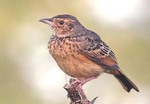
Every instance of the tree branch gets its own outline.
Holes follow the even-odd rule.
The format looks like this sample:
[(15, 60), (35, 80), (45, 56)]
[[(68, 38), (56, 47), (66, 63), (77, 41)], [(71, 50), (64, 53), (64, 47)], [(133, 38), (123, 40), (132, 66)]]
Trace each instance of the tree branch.
[(67, 83), (64, 87), (64, 88), (68, 93), (68, 95), (67, 95), (70, 99), (71, 100), (70, 104), (94, 104), (94, 103), (97, 98), (96, 96), (92, 101), (90, 101), (88, 100), (84, 92), (83, 91), (82, 86), (80, 82), (76, 81), (76, 79), (71, 78), (68, 85)]

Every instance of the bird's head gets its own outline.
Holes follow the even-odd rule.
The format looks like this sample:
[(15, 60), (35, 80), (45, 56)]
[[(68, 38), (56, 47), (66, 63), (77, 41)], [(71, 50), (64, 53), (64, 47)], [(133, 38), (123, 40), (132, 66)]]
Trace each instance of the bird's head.
[(75, 34), (75, 33), (79, 31), (77, 30), (81, 30), (78, 28), (83, 28), (83, 27), (79, 22), (74, 16), (68, 15), (64, 14), (66, 15), (58, 15), (51, 18), (45, 18), (40, 20), (40, 22), (46, 23), (47, 24), (51, 26), (52, 30), (53, 30), (55, 35), (60, 36), (66, 36)]

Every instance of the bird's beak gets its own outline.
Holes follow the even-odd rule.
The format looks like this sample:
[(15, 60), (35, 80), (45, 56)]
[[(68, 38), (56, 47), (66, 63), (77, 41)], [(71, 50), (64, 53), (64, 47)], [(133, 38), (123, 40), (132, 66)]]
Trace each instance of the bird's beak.
[(51, 18), (46, 18), (39, 20), (39, 21), (49, 25), (52, 26), (54, 26), (55, 25), (52, 20)]

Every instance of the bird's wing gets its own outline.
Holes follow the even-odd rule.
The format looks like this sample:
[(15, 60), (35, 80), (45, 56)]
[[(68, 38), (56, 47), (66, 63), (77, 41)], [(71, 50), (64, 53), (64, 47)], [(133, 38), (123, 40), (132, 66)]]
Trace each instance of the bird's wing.
[(92, 32), (93, 33), (89, 33), (93, 35), (87, 35), (84, 40), (83, 42), (82, 49), (80, 51), (82, 54), (92, 61), (105, 69), (119, 69), (117, 62), (117, 60), (113, 52), (106, 43), (103, 42), (97, 34)]

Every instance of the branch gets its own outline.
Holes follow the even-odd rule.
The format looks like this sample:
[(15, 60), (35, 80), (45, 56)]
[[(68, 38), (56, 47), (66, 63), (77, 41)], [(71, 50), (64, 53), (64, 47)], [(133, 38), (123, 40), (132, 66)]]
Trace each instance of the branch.
[(82, 84), (78, 81), (76, 81), (76, 79), (71, 78), (68, 85), (67, 83), (64, 87), (64, 88), (68, 93), (68, 95), (67, 95), (70, 99), (71, 100), (70, 104), (94, 104), (94, 103), (97, 98), (96, 96), (92, 101), (90, 101), (88, 100), (84, 92), (83, 93)]

